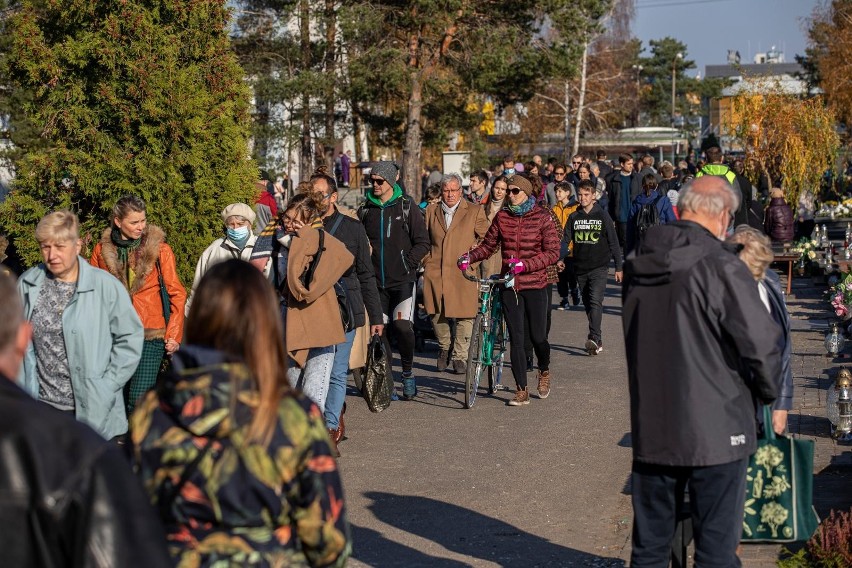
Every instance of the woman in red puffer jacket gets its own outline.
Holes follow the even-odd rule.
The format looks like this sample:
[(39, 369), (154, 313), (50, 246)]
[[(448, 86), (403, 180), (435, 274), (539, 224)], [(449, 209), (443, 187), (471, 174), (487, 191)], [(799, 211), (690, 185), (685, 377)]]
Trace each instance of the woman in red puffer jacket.
[(465, 271), (470, 263), (485, 260), (500, 247), (502, 258), (502, 273), (514, 271), (515, 278), (501, 290), (501, 297), (511, 344), (511, 365), (517, 388), (516, 396), (507, 404), (514, 406), (529, 404), (524, 346), (524, 319), (526, 314), (530, 323), (529, 331), (539, 367), (538, 380), (539, 398), (546, 398), (550, 391), (550, 376), (549, 369), (550, 353), (546, 325), (549, 300), (546, 288), (548, 284), (546, 268), (559, 260), (560, 238), (549, 210), (538, 206), (532, 197), (533, 187), (526, 177), (516, 174), (508, 179), (508, 205), (497, 213), (482, 242), (459, 259), (459, 268)]
[(784, 201), (783, 192), (780, 188), (773, 188), (770, 194), (770, 202), (765, 211), (764, 230), (773, 242), (792, 242), (794, 235), (794, 220), (792, 208)]

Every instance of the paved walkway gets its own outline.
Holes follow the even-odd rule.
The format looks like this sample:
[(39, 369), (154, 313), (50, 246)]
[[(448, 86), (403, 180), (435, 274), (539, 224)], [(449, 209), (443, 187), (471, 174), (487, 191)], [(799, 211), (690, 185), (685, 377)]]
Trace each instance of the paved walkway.
[[(588, 328), (583, 310), (554, 312), (551, 332), (553, 389), (547, 400), (534, 398), (528, 407), (506, 407), (511, 391), (480, 397), (472, 410), (463, 408), (463, 376), (435, 373), (436, 344), (429, 342), (415, 362), (420, 394), (414, 402), (395, 402), (381, 414), (371, 414), (364, 403), (352, 394), (348, 400), (347, 424), (349, 439), (341, 444), (341, 465), (356, 548), (349, 566), (478, 566), (626, 566), (630, 556), (631, 512), (628, 479), (630, 466), (629, 405), (621, 325), (620, 290), (612, 281), (607, 291), (603, 324), (604, 352), (591, 358), (582, 350)], [(821, 516), (831, 507), (850, 507), (851, 452), (830, 440), (824, 405), (826, 389), (835, 364), (822, 356), (822, 338), (828, 315), (816, 289), (796, 286), (789, 304), (796, 321), (794, 340), (796, 387), (795, 409), (791, 416), (793, 433), (816, 440), (816, 504)], [(743, 551), (745, 567), (773, 566), (781, 547), (749, 544)], [(511, 385), (511, 372), (507, 367), (505, 377)]]

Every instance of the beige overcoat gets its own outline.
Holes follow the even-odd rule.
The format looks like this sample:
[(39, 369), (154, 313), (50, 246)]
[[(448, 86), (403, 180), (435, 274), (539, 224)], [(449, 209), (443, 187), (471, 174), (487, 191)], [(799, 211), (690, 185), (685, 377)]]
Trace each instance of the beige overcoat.
[(425, 219), (431, 242), (431, 249), (423, 260), (424, 272), (424, 307), (430, 315), (438, 314), (441, 309), (443, 299), (443, 315), (448, 318), (471, 318), (475, 316), (478, 308), (478, 289), (476, 284), (464, 278), (457, 266), (458, 258), (477, 244), (484, 236), (490, 225), (482, 206), (462, 200), (454, 215), (449, 231), (446, 227), (445, 216), (440, 203), (430, 205), (426, 208)]

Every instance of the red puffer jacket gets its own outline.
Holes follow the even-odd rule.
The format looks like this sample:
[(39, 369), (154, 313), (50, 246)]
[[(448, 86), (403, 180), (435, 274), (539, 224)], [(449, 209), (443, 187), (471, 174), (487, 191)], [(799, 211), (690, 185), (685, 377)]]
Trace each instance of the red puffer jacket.
[(525, 271), (515, 277), (515, 290), (544, 288), (547, 284), (546, 267), (554, 264), (559, 260), (560, 240), (553, 218), (548, 210), (538, 205), (524, 215), (515, 215), (504, 209), (498, 212), (481, 243), (470, 252), (470, 262), (480, 261), (489, 257), (497, 248), (501, 247), (502, 262), (501, 273), (505, 274), (508, 270), (508, 262), (513, 257), (522, 260), (525, 266)]
[(783, 198), (772, 198), (765, 212), (764, 230), (773, 242), (791, 242), (794, 237), (794, 220), (792, 210)]

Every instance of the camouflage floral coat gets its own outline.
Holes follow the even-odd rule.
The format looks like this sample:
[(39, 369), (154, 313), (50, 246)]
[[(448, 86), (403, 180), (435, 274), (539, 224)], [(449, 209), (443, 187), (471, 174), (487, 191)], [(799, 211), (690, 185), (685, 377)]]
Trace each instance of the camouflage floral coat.
[[(132, 458), (152, 502), (163, 518), (173, 559), (180, 568), (207, 566), (343, 566), (351, 550), (349, 527), (346, 517), (341, 483), (320, 409), (302, 395), (286, 395), (279, 404), (278, 421), (268, 447), (248, 442), (245, 435), (256, 393), (251, 389), (248, 369), (241, 363), (228, 361), (222, 352), (186, 345), (175, 355), (173, 371), (158, 391), (151, 391), (139, 402), (131, 421)], [(176, 496), (174, 490), (187, 470), (191, 471)], [(194, 469), (190, 466), (200, 452), (204, 452)], [(232, 403), (232, 389), (237, 393)]]

